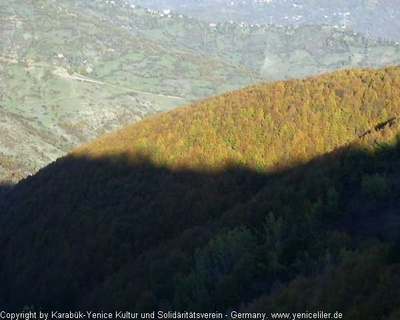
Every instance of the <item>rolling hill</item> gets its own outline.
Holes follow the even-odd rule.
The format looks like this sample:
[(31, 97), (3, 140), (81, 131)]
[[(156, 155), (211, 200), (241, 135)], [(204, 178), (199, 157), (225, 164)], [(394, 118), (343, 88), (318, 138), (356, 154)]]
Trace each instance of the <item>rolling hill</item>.
[(36, 0), (22, 1), (11, 0), (0, 4), (0, 181), (15, 182), (35, 172), (82, 143), (162, 111), (188, 104), (196, 100), (265, 80), (301, 77), (350, 66), (381, 66), (398, 63), (400, 58), (399, 47), (395, 42), (371, 38), (348, 29), (336, 29), (332, 26), (305, 26), (297, 28), (226, 23), (212, 24), (172, 12), (157, 11), (128, 4), (124, 1), (92, 1)]
[(0, 289), (0, 299), (9, 310), (20, 310), (25, 304), (43, 310), (137, 311), (219, 311), (230, 316), (232, 310), (247, 312), (341, 312), (346, 319), (397, 319), (400, 311), (399, 208), (400, 67), (390, 67), (383, 69), (350, 69), (307, 78), (266, 83), (227, 93), (150, 117), (81, 146), (4, 193), (0, 211)]

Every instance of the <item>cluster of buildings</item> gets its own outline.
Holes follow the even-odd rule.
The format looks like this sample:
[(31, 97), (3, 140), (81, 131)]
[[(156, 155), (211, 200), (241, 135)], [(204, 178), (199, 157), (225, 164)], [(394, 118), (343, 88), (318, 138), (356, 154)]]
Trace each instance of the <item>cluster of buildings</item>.
[[(152, 9), (147, 9), (147, 12), (153, 15), (161, 17), (166, 17), (171, 18), (172, 16), (171, 10), (169, 9), (167, 9), (160, 11)], [(183, 18), (183, 16), (181, 15), (178, 16), (181, 18)]]
[(243, 0), (239, 1), (231, 1), (227, 4), (230, 6), (244, 5), (249, 4), (263, 5), (272, 3), (275, 1), (273, 0)]

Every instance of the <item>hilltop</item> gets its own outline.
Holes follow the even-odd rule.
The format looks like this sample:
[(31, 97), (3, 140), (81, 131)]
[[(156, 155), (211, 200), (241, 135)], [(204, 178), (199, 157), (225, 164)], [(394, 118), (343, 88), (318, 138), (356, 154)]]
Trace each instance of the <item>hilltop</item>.
[(14, 182), (35, 172), (82, 143), (157, 113), (210, 96), (266, 80), (301, 77), (350, 66), (381, 66), (399, 63), (400, 52), (395, 42), (372, 38), (349, 29), (340, 30), (330, 26), (304, 26), (298, 28), (236, 23), (232, 22), (212, 23), (199, 20), (168, 10), (164, 12), (128, 4), (124, 1), (97, 1), (31, 0), (23, 2), (12, 0), (0, 4), (0, 118), (1, 124), (0, 147), (0, 180)]
[(400, 67), (381, 69), (351, 69), (312, 77), (256, 85), (203, 100), (194, 104), (156, 115), (83, 145), (7, 191), (1, 207), (0, 266), (1, 300), (13, 311), (30, 304), (43, 310), (126, 310), (145, 311), (162, 310), (219, 311), (228, 313), (232, 310), (274, 312), (339, 311), (348, 319), (397, 319), (400, 293), (399, 234), (399, 115)]

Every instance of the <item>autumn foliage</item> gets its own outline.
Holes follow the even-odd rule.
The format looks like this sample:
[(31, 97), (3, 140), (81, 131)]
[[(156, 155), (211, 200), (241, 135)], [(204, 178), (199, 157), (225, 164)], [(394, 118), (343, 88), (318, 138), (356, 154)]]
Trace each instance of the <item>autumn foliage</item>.
[(399, 115), (400, 111), (400, 70), (397, 66), (379, 70), (369, 69), (353, 69), (331, 73), (302, 80), (292, 80), (261, 84), (203, 100), (190, 106), (175, 109), (122, 129), (81, 147), (74, 151), (73, 155), (110, 156), (122, 153), (140, 154), (151, 159), (154, 164), (171, 168), (182, 168), (220, 170), (228, 163), (233, 163), (262, 172), (278, 167), (284, 168), (301, 163), (315, 156), (328, 152), (351, 141), (377, 125)]

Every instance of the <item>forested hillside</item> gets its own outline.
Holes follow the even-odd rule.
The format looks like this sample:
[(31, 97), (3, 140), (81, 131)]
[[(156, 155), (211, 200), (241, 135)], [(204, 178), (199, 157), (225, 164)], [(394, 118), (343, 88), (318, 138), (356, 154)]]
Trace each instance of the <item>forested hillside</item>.
[(127, 310), (144, 311), (163, 310), (216, 311), (226, 312), (230, 310), (275, 312), (280, 311), (297, 312), (313, 311), (342, 312), (346, 319), (397, 319), (400, 311), (399, 206), (400, 123), (399, 118), (400, 67), (380, 69), (352, 69), (309, 78), (262, 84), (217, 96), (149, 118), (86, 144), (27, 179), (23, 180), (7, 193), (1, 207), (0, 224), (0, 285), (3, 300), (10, 309), (19, 310), (26, 304), (46, 310)]

